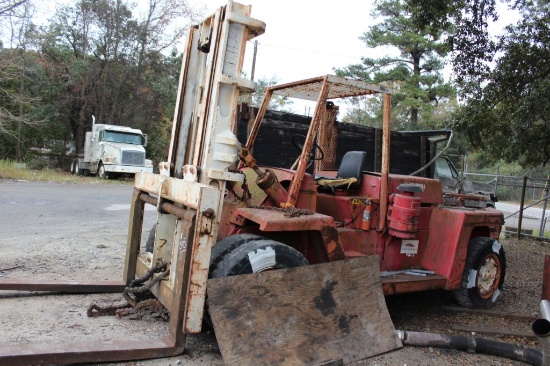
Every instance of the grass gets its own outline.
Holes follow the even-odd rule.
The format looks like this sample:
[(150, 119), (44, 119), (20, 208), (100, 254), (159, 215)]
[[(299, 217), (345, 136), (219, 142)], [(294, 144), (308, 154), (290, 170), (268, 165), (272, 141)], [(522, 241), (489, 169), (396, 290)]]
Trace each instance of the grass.
[(34, 182), (50, 182), (63, 183), (86, 184), (133, 184), (133, 179), (117, 179), (111, 180), (101, 179), (95, 176), (87, 176), (87, 177), (71, 175), (70, 172), (66, 172), (60, 169), (43, 169), (39, 170), (26, 168), (21, 168), (17, 167), (15, 161), (7, 160), (0, 160), (0, 179), (25, 181)]

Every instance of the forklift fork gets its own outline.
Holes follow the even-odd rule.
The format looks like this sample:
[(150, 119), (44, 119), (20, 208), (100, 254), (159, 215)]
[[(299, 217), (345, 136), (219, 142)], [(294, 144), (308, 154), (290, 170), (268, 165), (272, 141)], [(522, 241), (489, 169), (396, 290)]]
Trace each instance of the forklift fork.
[[(0, 280), (0, 290), (61, 292), (66, 293), (121, 293), (136, 277), (140, 277), (160, 263), (167, 263), (170, 270), (169, 276), (152, 286), (150, 290), (170, 313), (169, 336), (159, 339), (47, 344), (0, 345), (0, 365), (59, 364), (131, 360), (164, 357), (181, 354), (185, 346), (186, 333), (197, 333), (201, 331), (211, 248), (216, 239), (226, 181), (242, 181), (242, 175), (228, 172), (229, 166), (237, 161), (238, 142), (232, 130), (239, 89), (254, 90), (256, 83), (240, 78), (246, 41), (265, 32), (265, 23), (250, 17), (250, 7), (230, 1), (197, 26), (191, 27), (182, 66), (168, 158), (168, 163), (160, 163), (162, 175), (149, 173), (137, 173), (131, 207), (123, 279), (119, 281), (70, 281)], [(157, 206), (158, 215), (153, 253), (139, 252), (145, 203)]]

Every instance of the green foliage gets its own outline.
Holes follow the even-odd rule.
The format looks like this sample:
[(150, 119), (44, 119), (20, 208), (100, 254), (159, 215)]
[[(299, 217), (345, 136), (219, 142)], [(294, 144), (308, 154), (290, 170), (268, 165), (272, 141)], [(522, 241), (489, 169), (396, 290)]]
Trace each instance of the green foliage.
[[(99, 123), (132, 126), (150, 134), (150, 152), (156, 161), (167, 154), (159, 146), (166, 143), (164, 150), (168, 148), (165, 138), (166, 121), (171, 121), (174, 110), (181, 58), (175, 51), (170, 54), (162, 52), (179, 40), (185, 29), (185, 19), (195, 19), (195, 14), (185, 1), (169, 0), (156, 0), (149, 3), (149, 8), (141, 8), (139, 18), (134, 11), (135, 4), (125, 0), (76, 0), (72, 3), (61, 6), (47, 27), (40, 29), (33, 28), (33, 44), (27, 39), (25, 88), (27, 98), (40, 97), (40, 104), (35, 103), (26, 110), (27, 115), (43, 124), (25, 124), (15, 133), (0, 133), (0, 157), (15, 158), (16, 145), (22, 147), (28, 160), (32, 158), (31, 148), (59, 149), (59, 166), (67, 167), (70, 160), (66, 147), (74, 145), (77, 152), (82, 152), (86, 132), (91, 128), (93, 114)], [(17, 92), (20, 84), (20, 76), (15, 74), (11, 88)]]
[[(453, 87), (444, 81), (441, 72), (444, 66), (442, 59), (448, 52), (447, 45), (442, 41), (445, 35), (450, 29), (450, 25), (444, 28), (428, 27), (420, 27), (414, 22), (404, 0), (378, 0), (375, 4), (375, 9), (372, 15), (381, 20), (360, 37), (369, 48), (388, 47), (398, 51), (398, 55), (388, 55), (377, 59), (364, 57), (361, 64), (350, 65), (344, 68), (335, 70), (338, 75), (356, 78), (392, 87), (395, 92), (392, 99), (394, 114), (392, 118), (393, 126), (399, 129), (412, 129), (429, 128), (442, 125), (443, 121), (434, 113), (435, 109), (453, 99), (455, 92)], [(380, 115), (380, 103), (375, 103), (366, 106), (371, 108), (364, 113), (359, 113), (357, 105), (353, 106), (351, 115), (344, 118), (353, 122), (361, 119), (369, 124)]]
[(548, 64), (550, 60), (550, 13), (546, 10), (541, 10), (524, 19), (516, 25), (508, 27), (507, 32), (501, 39), (499, 49), (503, 54), (497, 61), (495, 69), (487, 76), (487, 83), (476, 95), (468, 99), (466, 105), (457, 113), (454, 124), (458, 128), (466, 132), (472, 145), (486, 150), (493, 160), (503, 159), (508, 162), (517, 161), (523, 166), (530, 167), (543, 166), (550, 161), (550, 76), (548, 72)]
[[(453, 28), (445, 42), (451, 52), (451, 62), (454, 73), (454, 80), (460, 85), (462, 94), (472, 94), (477, 92), (479, 85), (490, 70), (490, 64), (493, 60), (496, 50), (496, 44), (490, 36), (488, 28), (491, 20), (498, 20), (498, 15), (496, 9), (497, 0), (406, 0), (406, 7), (411, 14), (411, 20), (418, 28), (446, 29)], [(522, 2), (517, 0), (516, 5)]]

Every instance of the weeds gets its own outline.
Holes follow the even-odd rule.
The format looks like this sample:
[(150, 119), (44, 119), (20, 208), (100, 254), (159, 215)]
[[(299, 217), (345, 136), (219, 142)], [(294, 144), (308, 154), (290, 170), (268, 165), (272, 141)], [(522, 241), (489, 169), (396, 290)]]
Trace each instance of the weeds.
[(27, 168), (21, 168), (17, 167), (15, 161), (7, 160), (0, 160), (0, 180), (8, 180), (31, 181), (43, 181), (61, 183), (90, 184), (133, 184), (133, 179), (121, 179), (107, 180), (92, 176), (85, 177), (72, 175), (68, 172), (58, 169), (45, 169), (39, 170)]

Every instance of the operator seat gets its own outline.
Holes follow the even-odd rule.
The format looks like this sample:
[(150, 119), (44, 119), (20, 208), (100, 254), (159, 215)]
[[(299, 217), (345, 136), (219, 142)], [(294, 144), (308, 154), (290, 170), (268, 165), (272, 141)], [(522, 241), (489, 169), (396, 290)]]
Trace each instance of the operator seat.
[(322, 187), (328, 187), (332, 190), (337, 189), (354, 189), (360, 186), (361, 179), (364, 168), (366, 155), (366, 151), (347, 151), (340, 164), (336, 178), (328, 177), (321, 177), (323, 176), (316, 177), (316, 183)]

